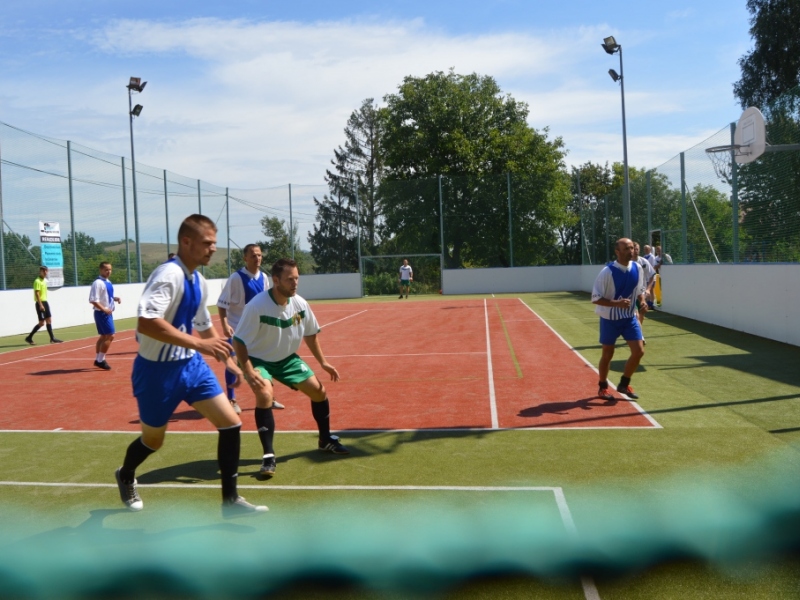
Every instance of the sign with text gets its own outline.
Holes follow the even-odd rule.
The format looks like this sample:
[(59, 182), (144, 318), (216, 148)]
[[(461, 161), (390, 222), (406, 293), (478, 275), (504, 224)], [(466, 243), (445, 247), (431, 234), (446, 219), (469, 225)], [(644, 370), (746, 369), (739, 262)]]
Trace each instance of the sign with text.
[(60, 223), (51, 221), (39, 221), (39, 229), (42, 265), (48, 268), (48, 273), (47, 282), (50, 287), (62, 287), (64, 284), (64, 276), (63, 271), (64, 263), (61, 242)]

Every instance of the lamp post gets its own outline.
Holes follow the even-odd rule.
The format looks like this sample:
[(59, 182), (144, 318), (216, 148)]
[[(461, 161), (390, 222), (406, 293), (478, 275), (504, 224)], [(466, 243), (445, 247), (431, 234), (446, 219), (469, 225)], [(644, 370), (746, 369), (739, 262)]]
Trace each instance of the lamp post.
[[(138, 269), (138, 283), (143, 281), (140, 241), (138, 211), (138, 204), (136, 178), (136, 172), (134, 148), (133, 123), (133, 119), (141, 114), (143, 107), (139, 104), (132, 106), (132, 92), (141, 93), (148, 82), (142, 82), (140, 77), (131, 77), (127, 86), (129, 99), (129, 110), (131, 153), (132, 179), (133, 198), (136, 252)], [(126, 239), (126, 247), (128, 242)]]
[(631, 238), (632, 234), (631, 227), (631, 212), (630, 195), (629, 174), (627, 150), (626, 118), (625, 109), (624, 79), (623, 74), (622, 46), (618, 44), (613, 36), (605, 37), (602, 47), (608, 54), (612, 55), (618, 52), (620, 61), (620, 73), (618, 74), (612, 68), (608, 72), (613, 80), (620, 83), (621, 93), (622, 115), (623, 141), (624, 181), (623, 208), (623, 233), (625, 237)]

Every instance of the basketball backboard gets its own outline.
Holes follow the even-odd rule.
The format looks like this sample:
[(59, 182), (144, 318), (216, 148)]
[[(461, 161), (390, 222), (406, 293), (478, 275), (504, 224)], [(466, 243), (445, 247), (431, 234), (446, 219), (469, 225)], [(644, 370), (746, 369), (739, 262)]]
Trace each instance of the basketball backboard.
[(739, 146), (738, 152), (735, 152), (735, 159), (738, 164), (744, 164), (752, 162), (759, 158), (765, 152), (766, 146), (766, 134), (764, 117), (758, 108), (754, 107), (749, 107), (744, 111), (737, 124), (734, 134), (734, 145)]

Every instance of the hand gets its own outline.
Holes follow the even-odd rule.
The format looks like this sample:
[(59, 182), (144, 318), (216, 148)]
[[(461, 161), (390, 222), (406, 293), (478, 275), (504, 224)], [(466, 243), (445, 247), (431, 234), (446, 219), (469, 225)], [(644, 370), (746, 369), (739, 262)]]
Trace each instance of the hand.
[(234, 331), (232, 327), (230, 327), (227, 323), (223, 325), (223, 332), (226, 338), (232, 338), (234, 334)]
[(623, 298), (625, 299), (620, 299), (613, 301), (617, 304), (614, 305), (618, 307), (626, 308), (630, 307), (630, 299), (628, 298)]
[(249, 372), (244, 372), (243, 377), (253, 391), (257, 394), (260, 392), (264, 392), (266, 381), (262, 376), (260, 372), (256, 370), (251, 368)]
[(333, 382), (337, 382), (340, 380), (340, 376), (336, 368), (331, 365), (327, 363), (320, 365), (326, 372), (330, 374), (331, 379)]
[(236, 377), (235, 381), (229, 384), (230, 387), (236, 388), (240, 386), (244, 376), (240, 368), (235, 363), (232, 358), (229, 358), (226, 366), (226, 370), (231, 373)]
[(113, 311), (112, 312), (111, 308), (103, 308), (103, 312), (108, 315), (111, 315)]
[(117, 304), (121, 304), (121, 298), (117, 297), (114, 297), (114, 300)]
[(199, 340), (199, 346), (198, 350), (203, 354), (214, 357), (217, 361), (221, 362), (225, 361), (231, 356), (233, 349), (231, 345), (225, 340), (221, 338), (214, 337)]

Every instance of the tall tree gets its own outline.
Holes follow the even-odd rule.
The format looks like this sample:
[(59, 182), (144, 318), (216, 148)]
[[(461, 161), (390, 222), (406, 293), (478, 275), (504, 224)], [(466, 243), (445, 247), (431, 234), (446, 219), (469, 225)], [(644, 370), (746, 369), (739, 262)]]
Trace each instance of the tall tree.
[(754, 48), (739, 60), (742, 75), (740, 80), (734, 84), (734, 93), (743, 108), (750, 106), (764, 108), (785, 93), (800, 84), (800, 0), (747, 0), (747, 8), (751, 14), (750, 25), (750, 33), (754, 42)]
[[(555, 230), (569, 200), (569, 189), (563, 176), (563, 145), (560, 137), (549, 142), (546, 129), (541, 133), (527, 124), (528, 106), (502, 93), (494, 78), (477, 74), (459, 75), (451, 72), (435, 72), (421, 78), (406, 76), (397, 93), (386, 96), (386, 127), (383, 144), (387, 183), (381, 188), (388, 237), (404, 252), (440, 252), (442, 230), (440, 222), (444, 223), (445, 260), (448, 267), (477, 266), (509, 266), (511, 235), (514, 239), (515, 264), (546, 264), (547, 256), (558, 243)], [(511, 176), (511, 209), (513, 226), (509, 228), (509, 172)], [(444, 214), (439, 215), (439, 192), (441, 188)]]
[(311, 245), (311, 252), (316, 264), (315, 273), (345, 273), (358, 271), (358, 261), (357, 238), (355, 211), (350, 209), (345, 198), (341, 196), (337, 197), (325, 195), (321, 201), (314, 198), (317, 209), (317, 223), (313, 225), (313, 231), (309, 232), (308, 239)]
[[(262, 232), (266, 237), (266, 241), (260, 241), (256, 242), (262, 250), (264, 268), (268, 271), (272, 264), (281, 258), (291, 258), (293, 254), (298, 264), (299, 273), (307, 273), (310, 267), (306, 254), (300, 250), (298, 243), (298, 225), (295, 224), (291, 235), (286, 221), (277, 217), (264, 216), (260, 221)], [(294, 254), (292, 250), (292, 240), (294, 240)], [(232, 252), (232, 261), (234, 256)]]

